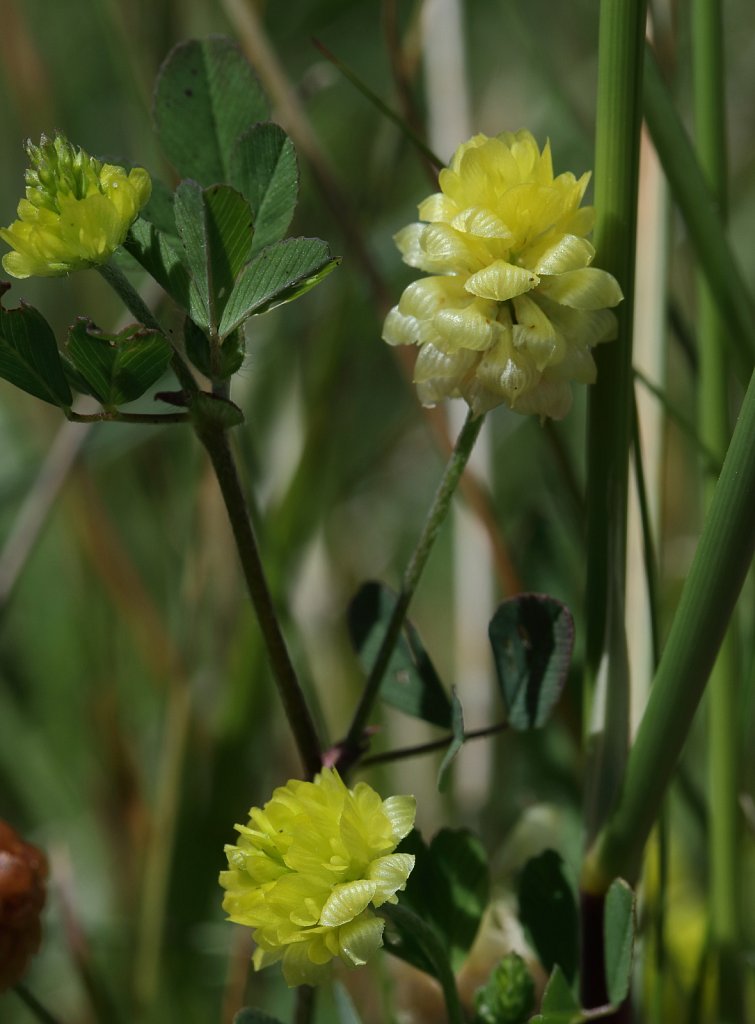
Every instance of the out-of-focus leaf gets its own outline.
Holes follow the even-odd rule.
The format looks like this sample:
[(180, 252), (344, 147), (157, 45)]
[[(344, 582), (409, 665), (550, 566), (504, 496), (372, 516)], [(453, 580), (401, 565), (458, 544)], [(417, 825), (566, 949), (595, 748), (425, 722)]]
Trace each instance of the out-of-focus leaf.
[(283, 238), (293, 217), (298, 195), (298, 168), (293, 144), (281, 127), (275, 124), (268, 122), (253, 125), (246, 129), (237, 140), (231, 155), (229, 183), (240, 190), (249, 203), (254, 222), (253, 254)]
[(560, 968), (556, 965), (550, 977), (544, 993), (541, 1005), (541, 1013), (537, 1016), (532, 1018), (532, 1024), (581, 1024), (586, 1019), (573, 995), (569, 984)]
[[(381, 684), (380, 698), (407, 714), (443, 728), (452, 728), (453, 719), (451, 702), (425, 649), (416, 630), (409, 622), (405, 622)], [(351, 641), (365, 673), (369, 674), (376, 657), (397, 599), (395, 593), (384, 584), (371, 580), (362, 586), (349, 605), (348, 624)]]
[(249, 255), (252, 241), (252, 223), (249, 205), (240, 193), (226, 185), (215, 185), (203, 190), (195, 181), (182, 181), (177, 190), (174, 207), (177, 228), (183, 245), (185, 260), (195, 287), (192, 291), (196, 301), (190, 301), (192, 318), (202, 328), (217, 333), (222, 314), (232, 292), (236, 278)]
[(105, 406), (116, 406), (133, 401), (145, 393), (164, 373), (169, 365), (172, 353), (169, 345), (163, 336), (140, 325), (131, 325), (118, 334), (106, 334), (87, 318), (78, 318), (69, 332), (66, 347), (72, 362), (88, 386), (88, 391)]
[[(418, 831), (414, 830), (402, 841), (398, 850), (415, 855), (415, 865), (401, 899), (404, 905), (432, 924), (445, 945), (447, 955), (455, 971), (460, 967), (473, 943), (489, 898), (489, 873), (485, 851), (478, 837), (468, 830), (441, 829), (427, 847)], [(432, 972), (422, 948), (413, 943), (411, 935), (402, 935), (402, 944), (392, 952), (423, 970)]]
[(282, 1024), (278, 1019), (258, 1009), (246, 1007), (239, 1011), (233, 1018), (233, 1024)]
[(225, 307), (220, 326), (220, 334), (223, 338), (236, 329), (251, 315), (263, 313), (295, 298), (312, 288), (337, 266), (340, 260), (333, 258), (326, 243), (318, 239), (306, 238), (290, 238), (267, 247), (254, 257), (242, 270)]
[(616, 879), (610, 887), (606, 896), (604, 912), (604, 927), (606, 984), (610, 1002), (615, 1005), (621, 1004), (628, 994), (631, 974), (635, 927), (634, 915), (635, 903), (634, 894), (630, 886), (623, 879)]
[(228, 38), (215, 37), (201, 41), (192, 40), (174, 47), (163, 64), (156, 83), (154, 99), (154, 120), (163, 150), (181, 178), (192, 178), (203, 186), (230, 181), (230, 155), (238, 137), (248, 126), (267, 117), (267, 102), (251, 69), (237, 45)]
[(448, 958), (447, 948), (442, 937), (431, 923), (404, 905), (393, 905), (385, 903), (381, 909), (382, 914), (405, 934), (410, 934), (416, 943), (422, 950), (427, 960), (432, 966), (432, 972), (441, 984), (445, 1000), (445, 1007), (449, 1024), (463, 1024), (464, 1020), (453, 971)]
[(49, 403), (68, 409), (72, 403), (72, 396), (52, 329), (42, 315), (33, 307), (23, 304), (18, 308), (7, 310), (0, 304), (0, 376), (22, 390)]
[(520, 920), (530, 934), (532, 942), (544, 967), (549, 971), (558, 964), (569, 983), (575, 978), (578, 959), (578, 915), (574, 894), (565, 874), (563, 860), (556, 851), (546, 850), (525, 864), (519, 879), (518, 891)]
[(573, 646), (574, 628), (572, 615), (564, 604), (546, 595), (534, 594), (521, 594), (500, 604), (488, 628), (498, 677), (511, 728), (519, 730), (538, 728), (545, 724), (560, 696), (567, 676)]
[(473, 1024), (522, 1024), (529, 1019), (535, 1003), (535, 988), (534, 981), (523, 958), (516, 953), (512, 952), (505, 955), (490, 974), (485, 985), (477, 990), (475, 997), (475, 1015)]
[(452, 729), (453, 737), (439, 767), (437, 782), (438, 788), (441, 792), (446, 791), (450, 777), (450, 768), (456, 756), (464, 743), (464, 728), (463, 711), (461, 703), (454, 687), (451, 692), (452, 714)]

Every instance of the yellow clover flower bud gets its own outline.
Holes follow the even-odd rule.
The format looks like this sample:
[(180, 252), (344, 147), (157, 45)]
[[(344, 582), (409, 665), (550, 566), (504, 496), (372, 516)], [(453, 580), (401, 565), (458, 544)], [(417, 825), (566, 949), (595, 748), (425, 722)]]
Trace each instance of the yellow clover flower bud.
[(414, 863), (414, 855), (393, 852), (401, 839), (413, 828), (416, 801), (410, 796), (393, 796), (384, 800), (364, 781), (349, 790), (335, 769), (325, 769), (311, 783), (293, 780), (276, 790), (264, 808), (251, 808), (248, 825), (235, 825), (240, 837), (238, 844), (226, 846), (229, 870), (220, 873), (220, 883), (226, 891), (223, 906), (232, 921), (252, 927), (257, 948), (252, 959), (256, 970), (280, 960), (287, 985), (314, 984), (326, 979), (336, 956), (349, 967), (362, 966), (382, 943), (384, 921), (371, 909), (397, 902), (396, 892), (403, 890)]
[(411, 283), (385, 320), (383, 338), (390, 344), (419, 344), (415, 375), (420, 401), (429, 406), (446, 397), (464, 397), (477, 416), (504, 402), (517, 412), (562, 418), (571, 405), (571, 382), (592, 383), (596, 371), (590, 348), (616, 336), (616, 318), (609, 308), (622, 301), (622, 291), (611, 274), (589, 266), (596, 251), (586, 238), (594, 223), (593, 207), (579, 207), (591, 175), (564, 173), (554, 178), (549, 143), (540, 151), (531, 133), (523, 130), (490, 138), (481, 134), (461, 145), (439, 177), (440, 191), (419, 204), (420, 223), (410, 224), (394, 237), (406, 263), (434, 275)]
[(34, 276), (56, 276), (106, 262), (125, 238), (129, 228), (151, 195), (151, 180), (146, 170), (137, 167), (127, 173), (122, 167), (102, 163), (71, 144), (59, 133), (52, 141), (43, 135), (38, 147), (28, 140), (25, 147), (30, 163), (25, 175), (27, 196), (18, 203), (18, 220), (6, 228), (0, 228), (0, 237), (14, 250), (3, 255), (2, 264), (7, 273), (19, 279)]

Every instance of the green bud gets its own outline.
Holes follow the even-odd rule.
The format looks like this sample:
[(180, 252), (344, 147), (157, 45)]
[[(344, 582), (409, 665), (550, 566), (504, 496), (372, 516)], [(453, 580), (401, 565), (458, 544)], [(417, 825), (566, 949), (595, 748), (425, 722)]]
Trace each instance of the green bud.
[(474, 1024), (523, 1024), (529, 1017), (534, 1008), (535, 992), (533, 979), (523, 959), (517, 953), (509, 953), (500, 961), (491, 974), (485, 986), (477, 990), (475, 998), (475, 1013)]

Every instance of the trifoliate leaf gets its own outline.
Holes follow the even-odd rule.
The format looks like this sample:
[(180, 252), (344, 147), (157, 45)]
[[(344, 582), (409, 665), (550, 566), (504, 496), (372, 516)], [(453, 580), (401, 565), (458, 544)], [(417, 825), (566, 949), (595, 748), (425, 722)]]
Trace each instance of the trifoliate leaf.
[(221, 36), (200, 41), (192, 40), (174, 47), (163, 64), (156, 82), (153, 113), (158, 135), (164, 151), (181, 178), (190, 178), (205, 186), (230, 181), (230, 156), (239, 135), (250, 125), (267, 118), (267, 102), (248, 63), (235, 43)]

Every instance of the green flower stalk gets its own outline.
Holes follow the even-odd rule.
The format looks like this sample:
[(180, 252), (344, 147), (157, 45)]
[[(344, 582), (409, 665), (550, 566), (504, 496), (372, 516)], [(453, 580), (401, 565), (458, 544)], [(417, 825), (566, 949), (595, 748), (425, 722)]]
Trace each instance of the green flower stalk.
[(103, 163), (67, 141), (63, 135), (57, 134), (52, 141), (43, 135), (38, 146), (29, 141), (24, 145), (31, 165), (26, 172), (26, 197), (20, 200), (17, 211), (19, 219), (6, 228), (0, 228), (0, 236), (13, 250), (3, 255), (2, 264), (7, 273), (18, 278), (60, 276), (73, 271), (103, 264), (124, 241), (129, 228), (149, 199), (151, 192), (151, 180), (146, 170), (137, 167), (127, 173), (122, 167)]
[(384, 800), (365, 782), (349, 790), (335, 769), (323, 769), (312, 782), (293, 780), (275, 790), (272, 799), (261, 809), (252, 807), (248, 824), (235, 826), (240, 835), (239, 844), (226, 846), (229, 869), (220, 874), (220, 883), (226, 890), (223, 906), (232, 921), (252, 927), (257, 948), (252, 959), (257, 971), (280, 960), (287, 985), (313, 985), (327, 979), (336, 956), (348, 967), (362, 966), (381, 945), (384, 922), (372, 909), (397, 901), (396, 892), (403, 890), (414, 863), (414, 856), (393, 851), (414, 825), (415, 802), (412, 796), (394, 796)]
[(596, 373), (591, 348), (616, 336), (616, 318), (610, 309), (622, 300), (621, 288), (611, 274), (590, 266), (596, 251), (587, 239), (594, 223), (594, 209), (580, 206), (591, 175), (564, 173), (554, 177), (549, 143), (541, 151), (531, 133), (523, 130), (490, 138), (480, 133), (461, 146), (439, 177), (440, 191), (419, 204), (420, 223), (410, 224), (394, 237), (406, 263), (434, 275), (411, 283), (386, 318), (383, 337), (389, 344), (417, 344), (420, 348), (414, 372), (420, 400), (427, 406), (447, 397), (464, 397), (477, 417), (503, 402), (517, 412), (561, 419), (571, 406), (571, 382), (592, 383)]

